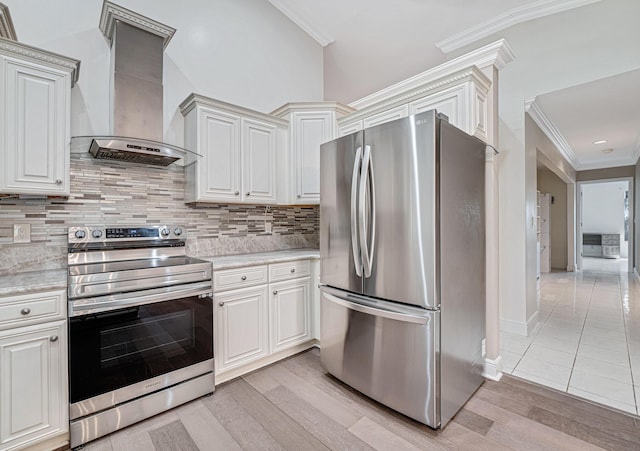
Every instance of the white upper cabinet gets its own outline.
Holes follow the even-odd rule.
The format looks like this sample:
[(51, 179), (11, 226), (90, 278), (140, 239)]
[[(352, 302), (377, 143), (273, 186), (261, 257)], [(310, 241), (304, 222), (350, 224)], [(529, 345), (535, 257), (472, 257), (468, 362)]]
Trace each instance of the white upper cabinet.
[(343, 115), (354, 110), (343, 105), (333, 102), (322, 102), (318, 103), (288, 103), (271, 114), (289, 120), (288, 139), (289, 146), (287, 152), (283, 153), (278, 160), (278, 167), (281, 174), (278, 179), (278, 200), (280, 204), (318, 204), (320, 193), (320, 145), (337, 137), (336, 130), (336, 120)]
[(360, 110), (338, 119), (339, 137), (356, 131), (425, 111), (433, 109), (447, 116), (450, 123), (468, 133), (486, 141), (488, 137), (488, 107), (487, 98), (492, 82), (475, 66), (470, 66), (464, 69), (446, 75), (436, 79), (426, 79), (422, 84), (413, 84), (405, 89), (395, 85), (372, 95), (370, 99), (365, 99), (354, 104), (364, 103)]
[(68, 196), (70, 191), (70, 95), (72, 85), (77, 81), (79, 61), (54, 54), (8, 40), (0, 38), (0, 193), (63, 196)]
[(250, 204), (276, 204), (277, 156), (286, 146), (286, 121), (261, 113), (197, 95), (191, 94), (180, 106), (182, 113), (185, 117), (185, 147), (201, 155), (195, 163), (186, 167), (185, 172), (186, 179), (185, 198), (187, 202), (245, 203)]

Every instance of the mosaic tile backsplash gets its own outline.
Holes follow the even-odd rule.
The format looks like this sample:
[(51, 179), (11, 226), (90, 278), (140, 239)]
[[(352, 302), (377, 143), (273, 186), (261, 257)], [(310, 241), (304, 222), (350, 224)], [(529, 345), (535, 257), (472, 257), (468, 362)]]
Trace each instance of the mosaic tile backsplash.
[[(108, 225), (134, 225), (167, 223), (184, 224), (188, 230), (187, 253), (193, 256), (212, 256), (318, 246), (319, 210), (318, 206), (257, 206), (212, 204), (188, 205), (184, 204), (184, 176), (182, 167), (158, 167), (93, 159), (87, 154), (71, 154), (71, 196), (67, 199), (34, 199), (0, 198), (0, 275), (26, 271), (64, 268), (66, 264), (67, 227), (75, 225), (103, 224)], [(31, 223), (31, 244), (13, 244), (13, 227), (15, 223)], [(272, 223), (272, 234), (265, 233), (265, 222)]]

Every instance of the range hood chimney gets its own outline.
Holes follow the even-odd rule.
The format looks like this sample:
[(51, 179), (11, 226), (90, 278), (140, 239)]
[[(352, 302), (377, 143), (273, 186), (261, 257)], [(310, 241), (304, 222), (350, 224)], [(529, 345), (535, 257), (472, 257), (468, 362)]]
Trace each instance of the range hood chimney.
[(166, 166), (178, 162), (184, 165), (190, 160), (197, 158), (197, 154), (175, 146), (162, 143), (163, 135), (163, 52), (176, 30), (172, 28), (108, 1), (104, 1), (99, 27), (111, 45), (110, 100), (110, 136), (91, 137), (89, 152), (96, 158)]

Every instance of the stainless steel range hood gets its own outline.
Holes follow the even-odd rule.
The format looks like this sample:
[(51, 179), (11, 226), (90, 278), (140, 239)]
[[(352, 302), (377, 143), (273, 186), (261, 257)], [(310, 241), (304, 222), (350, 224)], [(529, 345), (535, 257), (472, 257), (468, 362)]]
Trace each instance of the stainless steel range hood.
[(196, 160), (197, 154), (173, 145), (162, 143), (163, 135), (163, 52), (176, 30), (170, 27), (109, 2), (104, 1), (100, 22), (100, 29), (111, 44), (110, 109), (110, 132), (104, 136), (76, 137), (71, 148), (88, 150), (94, 158), (166, 166), (176, 162), (183, 165)]

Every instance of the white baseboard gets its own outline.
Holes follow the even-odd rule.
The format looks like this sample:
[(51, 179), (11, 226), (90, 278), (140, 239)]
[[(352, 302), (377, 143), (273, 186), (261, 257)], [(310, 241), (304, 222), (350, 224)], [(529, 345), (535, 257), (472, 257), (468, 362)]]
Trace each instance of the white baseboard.
[(496, 359), (493, 360), (485, 357), (484, 368), (484, 372), (483, 376), (488, 379), (495, 381), (499, 381), (503, 375), (502, 370), (502, 358), (500, 354)]
[(500, 331), (525, 336), (530, 336), (534, 331), (539, 321), (539, 313), (537, 310), (528, 320), (527, 322), (520, 322), (504, 319), (500, 319)]

